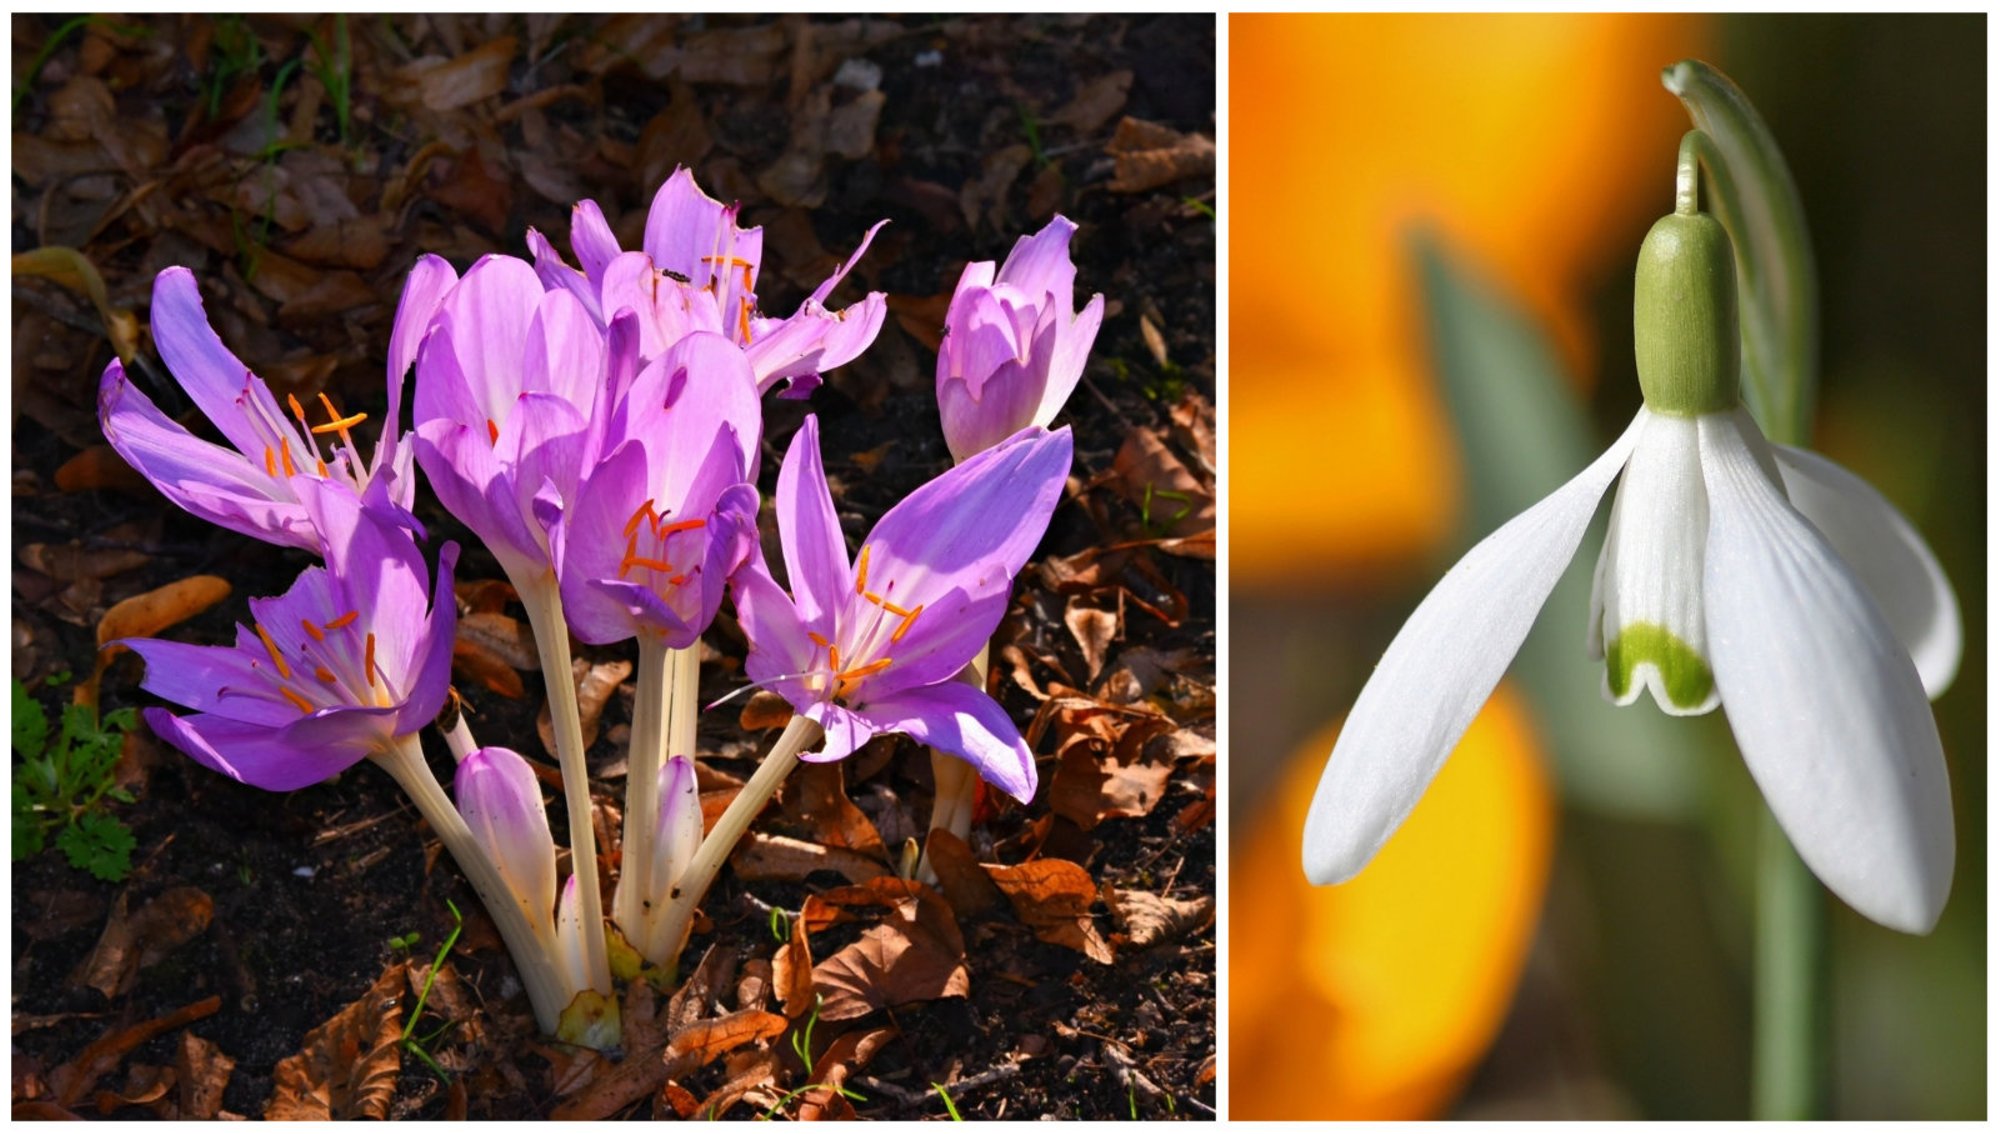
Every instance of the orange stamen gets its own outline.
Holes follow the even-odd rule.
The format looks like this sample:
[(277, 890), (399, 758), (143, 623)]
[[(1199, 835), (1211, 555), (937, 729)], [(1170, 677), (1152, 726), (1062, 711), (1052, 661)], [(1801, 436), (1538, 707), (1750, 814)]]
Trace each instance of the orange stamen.
[(288, 679), (292, 676), (290, 669), (275, 645), (271, 637), (260, 624), (253, 624), (256, 631), (278, 671), (281, 677)]
[(358, 611), (350, 611), (329, 622), (323, 623), (326, 629), (333, 630), (342, 628), (358, 620)]
[(292, 412), (303, 428), (310, 429), (310, 425), (302, 406), (293, 394), (288, 393), (286, 396), (288, 405)]
[(850, 683), (888, 668), (892, 663), (892, 659), (885, 657), (852, 670), (836, 673), (836, 679), (843, 684)]
[(825, 649), (829, 648), (830, 644), (824, 637), (815, 632), (808, 631), (808, 637), (818, 648)]
[(705, 527), (705, 519), (692, 519), (679, 521), (661, 526), (656, 530), (656, 535), (663, 539), (673, 534), (683, 531), (699, 529)]
[(321, 630), (314, 625), (310, 620), (302, 619), (302, 627), (310, 637), (317, 641), (324, 641), (324, 635)]
[(321, 666), (315, 668), (315, 676), (322, 682), (330, 685), (336, 683), (336, 678), (334, 674), (325, 667)]
[(750, 301), (746, 298), (740, 301), (739, 314), (739, 333), (742, 341), (746, 346), (751, 339), (750, 320)]
[(829, 661), (829, 667), (834, 670), (837, 674), (840, 670), (839, 653), (837, 647), (828, 645)]
[(702, 262), (717, 264), (725, 264), (745, 268), (747, 281), (748, 277), (748, 271), (752, 265), (747, 259), (734, 256), (709, 255), (701, 257)]
[(368, 685), (372, 688), (375, 684), (375, 652), (376, 640), (374, 632), (369, 632), (365, 637), (364, 670)]
[(486, 423), (489, 431), (489, 444), (496, 444), (499, 433), (499, 428), (495, 422), (491, 419), (487, 419)]
[(921, 604), (903, 615), (903, 620), (891, 637), (891, 644), (899, 643), (908, 632), (924, 608)]
[(912, 612), (896, 604), (876, 596), (870, 595), (871, 600), (875, 601), (891, 614), (904, 617), (910, 616)]
[(337, 432), (342, 436), (343, 440), (347, 440), (349, 427), (359, 424), (367, 420), (369, 414), (362, 412), (343, 418), (336, 419), (311, 428), (312, 433), (318, 435)]
[(668, 580), (669, 585), (676, 586), (684, 584), (687, 580), (688, 576), (684, 574), (678, 574), (670, 577)]
[(322, 478), (326, 477), (328, 470), (327, 466), (323, 459), (316, 456), (315, 458), (317, 474)]
[(336, 432), (351, 451), (356, 448), (349, 432), (349, 427), (366, 420), (367, 415), (362, 413), (347, 417), (342, 416), (323, 390), (317, 396), (332, 420), (325, 424), (312, 428), (312, 433), (317, 434)]
[(634, 556), (629, 557), (621, 563), (620, 572), (621, 576), (633, 566), (642, 566), (652, 570), (664, 573), (672, 572), (674, 568), (671, 564), (661, 560)]
[(863, 545), (858, 560), (855, 586), (857, 594), (865, 596), (867, 592), (866, 587), (869, 556), (871, 549), (868, 545)]
[(879, 606), (887, 607), (883, 596), (874, 592), (864, 592), (862, 596), (867, 601)]
[(274, 478), (278, 475), (276, 457), (272, 447), (266, 446), (264, 452), (264, 458), (267, 474)]
[(648, 499), (633, 514), (628, 521), (623, 534), (629, 539), (634, 538), (640, 523), (644, 520), (654, 516), (654, 500)]
[(288, 443), (281, 443), (279, 449), (286, 477), (296, 476), (296, 468), (290, 455)]
[(288, 688), (280, 687), (279, 692), (298, 708), (302, 714), (309, 715), (314, 711), (313, 705), (300, 695)]

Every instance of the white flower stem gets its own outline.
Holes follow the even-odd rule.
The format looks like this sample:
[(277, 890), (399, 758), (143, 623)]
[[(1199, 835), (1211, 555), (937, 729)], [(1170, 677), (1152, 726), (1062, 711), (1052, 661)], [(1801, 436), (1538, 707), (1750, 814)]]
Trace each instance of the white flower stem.
[(456, 717), (451, 728), (444, 731), (447, 746), (456, 763), (461, 763), (480, 747), (473, 736), (462, 711)]
[(528, 614), (545, 680), (562, 779), (571, 840), (572, 869), (579, 881), (579, 914), (588, 931), (583, 933), (586, 965), (594, 990), (607, 996), (613, 991), (604, 932), (604, 919), (599, 889), (592, 806), (566, 621), (553, 572), (530, 580), (514, 579), (516, 589)]
[[(934, 782), (934, 801), (929, 831), (946, 830), (961, 840), (967, 840), (970, 834), (978, 779), (977, 771), (964, 759), (933, 747), (930, 751)], [(990, 667), (990, 643), (958, 675), (958, 679), (984, 691)], [(917, 867), (916, 879), (934, 886), (938, 880), (929, 862), (927, 851)]]
[(614, 916), (628, 941), (636, 943), (642, 939), (646, 897), (652, 892), (651, 867), (659, 813), (659, 772), (667, 755), (670, 716), (680, 652), (667, 647), (657, 633), (642, 629), (638, 636), (639, 650), (636, 693), (627, 763), (626, 803), (621, 856), (621, 874), (615, 896)]
[(536, 911), (509, 887), (498, 868), (474, 836), (428, 766), (417, 735), (399, 737), (394, 747), (376, 752), (372, 758), (398, 782), (459, 865), (500, 932), (529, 995), (538, 1026), (546, 1034), (555, 1035), (562, 1010), (572, 998), (556, 958), (551, 910)]
[(666, 943), (665, 954), (674, 958), (685, 944), (696, 909), (739, 839), (799, 761), (798, 754), (822, 736), (820, 725), (804, 716), (795, 715), (751, 778), (710, 830), (682, 875), (668, 891), (655, 940)]

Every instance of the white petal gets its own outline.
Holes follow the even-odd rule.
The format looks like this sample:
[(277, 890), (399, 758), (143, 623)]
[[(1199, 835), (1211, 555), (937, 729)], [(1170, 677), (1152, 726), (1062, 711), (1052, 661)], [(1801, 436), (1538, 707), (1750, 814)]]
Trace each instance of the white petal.
[(1709, 510), (1702, 482), (1696, 419), (1657, 414), (1641, 409), (1639, 435), (1616, 491), (1604, 549), (1598, 564), (1592, 599), (1590, 644), (1592, 656), (1606, 659), (1603, 691), (1616, 705), (1629, 705), (1648, 689), (1661, 709), (1676, 716), (1706, 713), (1719, 703), (1707, 660), (1702, 601), (1702, 564)]
[(1711, 660), (1730, 722), (1749, 768), (1793, 846), (1818, 877), (1853, 908), (1881, 924), (1907, 932), (1925, 933), (1935, 924), (1951, 884), (1954, 848), (1948, 780), (1938, 732), (1914, 664), (1853, 572), (1840, 561), (1827, 539), (1793, 508), (1755, 457), (1763, 439), (1739, 416), (1717, 414), (1701, 418), (1702, 459), (1710, 500), (1709, 548), (1705, 574)]
[(1961, 616), (1955, 595), (1938, 562), (1917, 530), (1888, 500), (1859, 477), (1816, 453), (1777, 445), (1777, 461), (1790, 502), (1814, 524), (1861, 581), (1916, 664), (1928, 696), (1941, 696), (1956, 675), (1962, 652)]
[(1636, 421), (1608, 450), (1575, 478), (1474, 546), (1425, 598), (1390, 645), (1351, 711), (1321, 778), (1307, 820), (1304, 841), (1304, 871), (1314, 884), (1340, 883), (1359, 872), (1406, 817), (1497, 684), (1575, 551), (1603, 494), (1631, 452), (1640, 424)]

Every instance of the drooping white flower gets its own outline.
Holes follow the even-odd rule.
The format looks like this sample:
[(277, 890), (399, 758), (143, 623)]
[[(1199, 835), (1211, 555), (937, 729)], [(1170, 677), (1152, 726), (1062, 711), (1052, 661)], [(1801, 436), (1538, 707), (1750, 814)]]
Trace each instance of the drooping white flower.
[(1576, 477), (1475, 545), (1426, 597), (1390, 645), (1349, 715), (1318, 786), (1305, 831), (1304, 866), (1312, 882), (1331, 885), (1358, 874), (1405, 818), (1493, 690), (1578, 546), (1604, 493), (1619, 480), (1593, 590), (1588, 649), (1605, 663), (1605, 695), (1627, 705), (1644, 689), (1670, 714), (1697, 714), (1722, 706), (1755, 781), (1802, 859), (1826, 885), (1863, 915), (1904, 932), (1928, 932), (1942, 911), (1953, 873), (1953, 825), (1945, 761), (1927, 697), (1941, 693), (1955, 674), (1962, 646), (1958, 605), (1937, 561), (1911, 524), (1862, 480), (1817, 455), (1768, 442), (1739, 401), (1733, 267), (1727, 237), (1712, 218), (1693, 213), (1662, 219), (1642, 248), (1635, 306), (1639, 376), (1647, 403), (1617, 442)]

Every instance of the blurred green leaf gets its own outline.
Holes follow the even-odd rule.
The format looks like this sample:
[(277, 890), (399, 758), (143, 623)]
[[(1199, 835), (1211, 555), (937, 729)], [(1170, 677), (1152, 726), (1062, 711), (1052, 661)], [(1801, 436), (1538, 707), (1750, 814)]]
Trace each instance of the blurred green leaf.
[[(1420, 233), (1411, 242), (1422, 282), (1431, 359), (1444, 388), (1461, 446), (1468, 505), (1462, 546), (1468, 546), (1559, 487), (1603, 451), (1542, 332), (1485, 284), (1475, 279), (1436, 238)], [(1705, 787), (1700, 747), (1714, 739), (1713, 721), (1672, 720), (1645, 703), (1619, 710), (1602, 696), (1603, 669), (1585, 650), (1591, 576), (1602, 542), (1603, 520), (1596, 522), (1548, 602), (1510, 672), (1530, 695), (1552, 750), (1568, 802), (1607, 813), (1661, 819), (1690, 819), (1702, 805)]]

